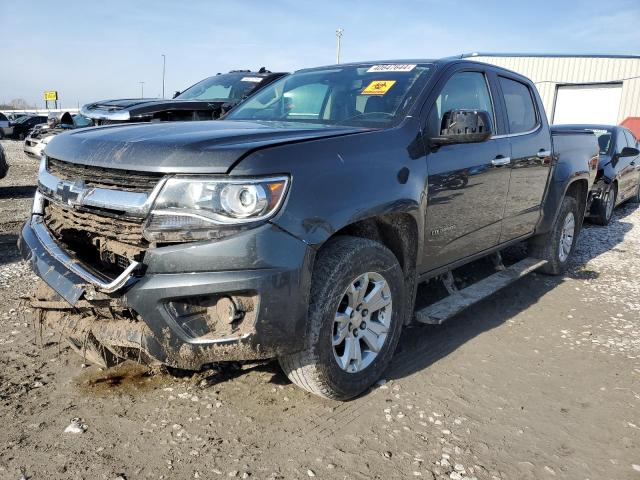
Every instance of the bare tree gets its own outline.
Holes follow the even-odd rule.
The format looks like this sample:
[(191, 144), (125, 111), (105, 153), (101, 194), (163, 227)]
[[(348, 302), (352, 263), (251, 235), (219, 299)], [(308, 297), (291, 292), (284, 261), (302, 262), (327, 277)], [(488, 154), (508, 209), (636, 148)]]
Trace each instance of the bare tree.
[(31, 108), (34, 108), (34, 106), (29, 104), (26, 100), (19, 98), (17, 99), (12, 99), (9, 103), (9, 107), (10, 105), (11, 109), (19, 110)]

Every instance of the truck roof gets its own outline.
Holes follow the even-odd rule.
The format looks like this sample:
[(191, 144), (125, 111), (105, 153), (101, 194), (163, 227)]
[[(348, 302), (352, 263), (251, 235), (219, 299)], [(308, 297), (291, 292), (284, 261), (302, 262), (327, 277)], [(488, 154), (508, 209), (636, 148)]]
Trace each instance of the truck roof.
[(557, 129), (570, 130), (612, 130), (620, 127), (618, 125), (596, 124), (561, 124), (559, 125), (553, 125), (553, 127)]
[(529, 78), (519, 73), (509, 69), (491, 64), (471, 59), (462, 58), (459, 56), (453, 56), (436, 59), (401, 59), (361, 61), (336, 64), (305, 68), (297, 70), (296, 72), (310, 71), (331, 68), (348, 66), (350, 67), (375, 64), (385, 65), (400, 64), (434, 64), (440, 66), (445, 66), (451, 64), (467, 63), (473, 65), (482, 64), (494, 70), (499, 70), (528, 81), (532, 82)]

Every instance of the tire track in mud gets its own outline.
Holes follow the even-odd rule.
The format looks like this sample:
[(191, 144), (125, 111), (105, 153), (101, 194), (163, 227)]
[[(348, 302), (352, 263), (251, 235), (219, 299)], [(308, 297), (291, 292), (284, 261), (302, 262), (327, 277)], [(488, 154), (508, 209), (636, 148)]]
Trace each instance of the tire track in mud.
[[(363, 413), (369, 410), (376, 411), (383, 408), (387, 401), (377, 394), (381, 393), (380, 387), (376, 386), (355, 400), (339, 404), (331, 411), (317, 413), (320, 408), (314, 408), (315, 415), (311, 418), (307, 418), (300, 422), (301, 428), (305, 430), (300, 438), (305, 441), (321, 440), (342, 433), (357, 419), (361, 419)], [(449, 351), (451, 342), (441, 342), (434, 345), (425, 337), (424, 347), (429, 347), (421, 351), (420, 343), (407, 346), (394, 358), (384, 377), (390, 378), (401, 384), (408, 375), (426, 368)]]

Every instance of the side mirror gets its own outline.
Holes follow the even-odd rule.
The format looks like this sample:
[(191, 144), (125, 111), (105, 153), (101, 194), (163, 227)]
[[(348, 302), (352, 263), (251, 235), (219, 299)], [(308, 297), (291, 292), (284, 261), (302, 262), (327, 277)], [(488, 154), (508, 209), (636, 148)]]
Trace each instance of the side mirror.
[(430, 138), (431, 143), (437, 146), (444, 145), (462, 143), (474, 143), (486, 141), (491, 137), (492, 133), (491, 119), (488, 111), (478, 110), (460, 110), (447, 111), (443, 116), (439, 136)]
[(175, 92), (172, 98), (174, 99), (179, 96), (181, 92), (179, 91), (175, 91)]
[(624, 147), (618, 156), (623, 157), (629, 157), (636, 156), (640, 155), (640, 151), (636, 148), (632, 147)]

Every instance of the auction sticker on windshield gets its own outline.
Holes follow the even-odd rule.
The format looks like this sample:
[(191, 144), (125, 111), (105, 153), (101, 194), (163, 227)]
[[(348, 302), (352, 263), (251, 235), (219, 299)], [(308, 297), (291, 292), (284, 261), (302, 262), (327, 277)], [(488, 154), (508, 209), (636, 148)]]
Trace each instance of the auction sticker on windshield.
[(375, 65), (371, 67), (367, 70), (367, 73), (384, 72), (410, 72), (418, 65), (414, 64), (389, 64), (387, 65)]
[(393, 80), (374, 80), (360, 93), (363, 95), (383, 95), (388, 92), (391, 87), (397, 82)]
[(258, 83), (262, 81), (264, 79), (260, 77), (244, 77), (240, 80), (244, 82), (249, 82)]

